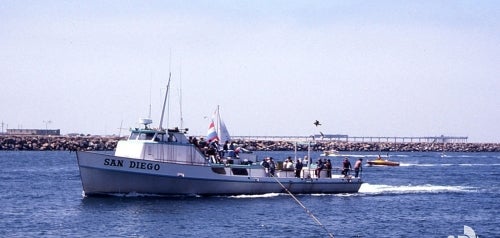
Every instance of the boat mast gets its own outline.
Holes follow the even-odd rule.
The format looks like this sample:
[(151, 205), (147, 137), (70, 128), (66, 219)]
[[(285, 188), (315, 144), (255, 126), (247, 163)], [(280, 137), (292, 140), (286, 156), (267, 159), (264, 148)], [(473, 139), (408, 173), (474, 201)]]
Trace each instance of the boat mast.
[(159, 129), (162, 130), (163, 130), (162, 124), (163, 124), (164, 113), (165, 111), (167, 100), (170, 84), (171, 78), (171, 71), (169, 74), (169, 78), (166, 91), (164, 100), (162, 112), (160, 120)]
[(150, 96), (149, 100), (150, 98), (149, 106), (148, 119), (152, 119), (151, 116), (152, 100), (152, 70), (150, 73)]
[(180, 128), (185, 128), (183, 127), (183, 123), (182, 106), (182, 79), (181, 75), (182, 73), (182, 69), (180, 68), (179, 80), (180, 82), (180, 87), (179, 91), (180, 97), (179, 102), (180, 100)]

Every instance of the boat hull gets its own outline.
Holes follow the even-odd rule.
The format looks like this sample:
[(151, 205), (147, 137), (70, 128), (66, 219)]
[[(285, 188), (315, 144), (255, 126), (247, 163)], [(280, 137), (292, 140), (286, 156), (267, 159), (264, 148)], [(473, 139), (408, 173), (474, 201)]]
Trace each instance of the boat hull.
[(379, 160), (375, 160), (373, 161), (368, 161), (367, 163), (371, 166), (398, 166), (400, 165), (399, 162), (387, 161), (383, 160), (377, 161)]
[(326, 193), (354, 193), (358, 191), (362, 183), (361, 179), (336, 179), (328, 178), (310, 179), (289, 177), (285, 178), (269, 177), (259, 177), (256, 172), (250, 172), (246, 175), (231, 175), (215, 173), (210, 165), (179, 164), (156, 161), (141, 160), (89, 152), (78, 152), (77, 156), (83, 188), (85, 196), (123, 194), (131, 193), (163, 195), (199, 195), (203, 196), (216, 195), (232, 195), (278, 193), (286, 192), (285, 188), (291, 192), (297, 194)]

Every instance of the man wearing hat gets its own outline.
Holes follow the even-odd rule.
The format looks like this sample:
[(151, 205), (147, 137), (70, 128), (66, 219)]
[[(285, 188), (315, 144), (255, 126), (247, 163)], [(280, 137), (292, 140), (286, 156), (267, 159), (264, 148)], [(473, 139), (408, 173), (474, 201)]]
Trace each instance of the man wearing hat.
[(358, 162), (357, 160), (354, 167), (355, 174), (355, 178), (357, 178), (360, 171), (361, 169), (362, 171), (362, 163), (363, 159), (361, 157), (359, 160), (358, 158)]

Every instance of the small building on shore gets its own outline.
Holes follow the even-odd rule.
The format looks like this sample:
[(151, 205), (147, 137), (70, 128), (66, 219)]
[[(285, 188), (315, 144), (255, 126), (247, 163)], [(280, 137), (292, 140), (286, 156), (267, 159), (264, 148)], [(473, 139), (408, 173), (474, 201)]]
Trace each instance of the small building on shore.
[(12, 135), (50, 135), (59, 136), (60, 134), (60, 129), (7, 129), (7, 133), (5, 134)]

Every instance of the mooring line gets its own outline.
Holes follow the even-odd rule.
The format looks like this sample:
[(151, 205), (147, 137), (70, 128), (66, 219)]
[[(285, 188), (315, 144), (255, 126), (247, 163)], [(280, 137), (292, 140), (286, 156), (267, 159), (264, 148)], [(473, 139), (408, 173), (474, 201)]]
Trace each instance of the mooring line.
[(306, 212), (315, 222), (327, 232), (330, 237), (334, 238), (334, 235), (318, 220), (310, 210), (305, 207), (283, 184), (274, 176), (272, 175), (270, 176), (284, 189)]

